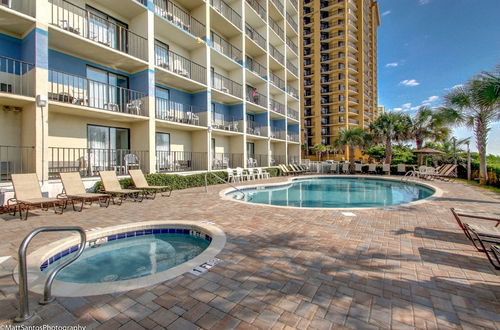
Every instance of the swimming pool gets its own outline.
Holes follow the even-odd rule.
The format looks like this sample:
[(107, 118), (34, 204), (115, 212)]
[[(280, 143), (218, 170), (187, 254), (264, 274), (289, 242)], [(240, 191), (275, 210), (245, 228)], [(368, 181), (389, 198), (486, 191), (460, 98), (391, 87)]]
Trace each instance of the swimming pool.
[(285, 184), (268, 186), (260, 186), (249, 188), (243, 188), (239, 191), (232, 190), (226, 194), (235, 199), (251, 203), (281, 206), (308, 208), (362, 208), (390, 206), (404, 204), (428, 198), (435, 193), (435, 189), (426, 185), (387, 179), (364, 177), (336, 177), (321, 177), (299, 178)]

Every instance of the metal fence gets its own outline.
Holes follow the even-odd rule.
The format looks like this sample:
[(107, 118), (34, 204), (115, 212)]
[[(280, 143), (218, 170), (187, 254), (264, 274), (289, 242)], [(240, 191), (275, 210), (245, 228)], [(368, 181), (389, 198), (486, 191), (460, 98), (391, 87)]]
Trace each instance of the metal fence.
[(258, 32), (248, 24), (246, 24), (246, 28), (245, 29), (247, 36), (248, 36), (261, 47), (264, 49), (267, 49), (266, 44), (266, 39)]
[(34, 72), (34, 65), (29, 63), (17, 60), (2, 56), (0, 56), (0, 92), (10, 93), (28, 96), (34, 96), (34, 83), (35, 79)]
[(241, 15), (240, 15), (228, 5), (225, 1), (221, 0), (210, 0), (210, 2), (211, 6), (223, 16), (236, 26), (241, 29), (242, 27), (242, 20)]
[(279, 0), (272, 0), (272, 3), (274, 3), (280, 13), (284, 12), (284, 8), (283, 3)]
[(250, 134), (261, 136), (267, 136), (267, 127), (259, 124), (257, 122), (253, 121), (247, 121), (247, 133)]
[(213, 88), (240, 98), (242, 97), (242, 85), (232, 80), (217, 73), (213, 72), (212, 77), (212, 86)]
[(249, 167), (264, 167), (268, 166), (268, 155), (256, 154), (247, 154), (247, 162), (246, 166)]
[(273, 46), (274, 45), (269, 44), (269, 54), (274, 58), (280, 63), (283, 64), (285, 59), (284, 60), (284, 55)]
[(246, 58), (246, 62), (245, 64), (246, 68), (255, 73), (263, 78), (265, 78), (267, 75), (267, 71), (266, 67), (261, 64), (252, 58), (248, 56)]
[(200, 126), (207, 126), (206, 117), (206, 109), (199, 107), (174, 101), (167, 99), (156, 97), (155, 101), (156, 111), (156, 118), (159, 119), (168, 121)]
[(177, 172), (190, 171), (207, 170), (207, 153), (205, 152), (174, 151), (166, 151), (156, 150), (156, 162), (157, 172), (161, 173), (168, 172)]
[(217, 113), (212, 113), (212, 122), (211, 126), (214, 128), (224, 130), (237, 132), (241, 132), (243, 131), (243, 127), (242, 120), (238, 119), (233, 116), (226, 116), (223, 114), (219, 113), (215, 112)]
[(272, 83), (279, 88), (283, 90), (285, 90), (285, 81), (272, 72), (270, 70), (270, 82)]
[(293, 18), (287, 11), (286, 13), (286, 17), (288, 22), (297, 33), (298, 30), (298, 25), (297, 23)]
[(79, 172), (82, 177), (89, 177), (98, 176), (100, 171), (114, 171), (119, 175), (126, 175), (130, 169), (140, 169), (146, 172), (149, 152), (142, 150), (118, 149), (80, 148), (53, 147), (49, 147), (48, 164), (49, 178), (54, 179), (59, 178), (59, 172)]
[(35, 11), (36, 5), (35, 1), (29, 0), (4, 0), (0, 1), (0, 6), (3, 6), (30, 16), (35, 17)]
[(288, 117), (296, 120), (299, 120), (299, 112), (296, 110), (290, 108), (289, 107), (287, 112), (288, 116)]
[(253, 89), (251, 89), (247, 87), (246, 98), (246, 100), (253, 103), (263, 107), (266, 108), (268, 107), (267, 98), (267, 96), (257, 92)]
[(155, 10), (156, 14), (166, 19), (176, 25), (181, 29), (186, 31), (197, 37), (201, 38), (205, 37), (206, 33), (205, 25), (193, 17), (185, 10), (176, 4), (171, 1), (167, 0), (154, 0)]
[(148, 116), (146, 94), (141, 92), (103, 83), (78, 76), (54, 70), (49, 70), (49, 99), (55, 101), (79, 105), (116, 112), (125, 113), (144, 116)]
[(270, 109), (278, 113), (285, 115), (285, 105), (273, 99), (270, 99)]
[(275, 21), (270, 16), (268, 17), (269, 21), (269, 25), (273, 31), (275, 31), (278, 36), (282, 39), (284, 39), (284, 31), (280, 24)]
[(286, 140), (286, 131), (281, 129), (271, 128), (271, 137), (277, 139)]
[(194, 80), (201, 83), (206, 84), (206, 69), (205, 67), (194, 62), (158, 44), (155, 44), (155, 63), (156, 65), (176, 74), (177, 74), (186, 78)]
[(286, 164), (286, 160), (287, 160), (285, 155), (272, 155), (271, 158), (271, 166), (276, 166), (282, 164)]
[(241, 153), (215, 153), (214, 157), (212, 161), (212, 169), (219, 170), (228, 168), (243, 167), (243, 154)]
[(51, 0), (51, 24), (55, 25), (67, 31), (78, 35), (103, 45), (128, 54), (141, 59), (147, 61), (147, 39), (129, 30), (122, 25), (117, 24), (94, 14), (85, 9), (64, 0)]
[(0, 182), (6, 181), (10, 181), (10, 174), (29, 173), (35, 171), (34, 161), (35, 157), (35, 148), (26, 146), (14, 146), (0, 145)]
[(212, 30), (211, 33), (211, 39), (213, 48), (223, 54), (237, 62), (243, 61), (242, 60), (242, 51), (236, 47), (232, 45), (229, 41), (225, 39)]
[(265, 21), (266, 19), (266, 9), (256, 0), (246, 0), (246, 1), (250, 6), (250, 7), (254, 9), (261, 18)]

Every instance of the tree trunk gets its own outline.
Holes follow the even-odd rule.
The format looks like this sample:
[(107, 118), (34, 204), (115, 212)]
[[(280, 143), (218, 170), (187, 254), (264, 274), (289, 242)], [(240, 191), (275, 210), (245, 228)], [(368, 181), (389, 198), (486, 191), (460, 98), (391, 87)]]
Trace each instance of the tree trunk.
[(480, 184), (484, 185), (487, 184), (487, 173), (486, 154), (487, 134), (489, 129), (488, 127), (488, 123), (483, 120), (480, 116), (476, 121), (476, 125), (475, 130), (477, 147), (479, 155), (480, 160), (480, 164), (479, 173)]
[(355, 148), (351, 146), (349, 146), (349, 165), (350, 173), (353, 173), (354, 171), (355, 166), (354, 165), (354, 156)]
[(392, 141), (389, 139), (386, 143), (386, 151), (385, 164), (391, 164), (392, 160)]
[[(416, 149), (418, 150), (422, 148), (423, 142), (420, 138), (416, 138)], [(421, 166), (423, 163), (423, 154), (419, 153), (418, 154), (417, 156), (418, 160), (418, 166)]]

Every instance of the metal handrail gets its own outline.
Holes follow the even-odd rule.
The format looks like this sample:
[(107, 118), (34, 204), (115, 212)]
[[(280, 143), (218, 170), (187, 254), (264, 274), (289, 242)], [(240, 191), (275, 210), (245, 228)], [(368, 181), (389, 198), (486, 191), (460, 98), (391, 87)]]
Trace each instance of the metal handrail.
[(241, 193), (243, 198), (245, 198), (247, 195), (240, 189), (233, 185), (229, 182), (225, 180), (213, 172), (208, 172), (208, 170), (205, 174), (205, 192), (208, 193), (208, 174), (212, 174), (214, 176), (220, 181), (228, 185), (237, 191)]
[(18, 322), (23, 322), (29, 319), (32, 315), (29, 313), (27, 265), (26, 260), (26, 251), (31, 240), (38, 234), (42, 232), (76, 231), (80, 233), (81, 242), (78, 250), (76, 254), (73, 258), (67, 260), (53, 269), (48, 275), (44, 288), (44, 297), (39, 303), (43, 305), (53, 302), (56, 299), (51, 296), (51, 288), (55, 278), (59, 272), (79, 258), (85, 248), (86, 242), (86, 233), (82, 227), (72, 226), (65, 226), (61, 227), (41, 227), (34, 230), (29, 234), (25, 238), (21, 244), (18, 251), (19, 265), (19, 316), (13, 321)]

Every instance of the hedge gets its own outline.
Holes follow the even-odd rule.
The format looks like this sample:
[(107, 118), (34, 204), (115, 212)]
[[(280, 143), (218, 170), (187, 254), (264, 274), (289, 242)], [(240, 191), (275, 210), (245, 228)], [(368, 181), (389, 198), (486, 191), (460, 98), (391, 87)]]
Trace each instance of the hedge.
[[(167, 174), (163, 173), (145, 174), (147, 182), (151, 185), (162, 186), (170, 186), (173, 190), (177, 190), (196, 187), (203, 187), (205, 184), (205, 173), (201, 173), (189, 175)], [(119, 180), (120, 184), (122, 188), (133, 188), (132, 180), (129, 178), (124, 178)], [(213, 175), (207, 175), (207, 181), (208, 185), (212, 185), (221, 184), (222, 182)], [(266, 171), (269, 172), (271, 177), (280, 176), (282, 175), (280, 170), (276, 168), (267, 168)], [(212, 172), (223, 179), (227, 181), (227, 172), (223, 171)], [(97, 192), (102, 189), (102, 182), (98, 181), (94, 187), (94, 191)]]
[[(500, 187), (500, 168), (497, 166), (487, 166), (487, 184), (496, 187)], [(472, 179), (479, 179), (479, 163), (471, 163)], [(467, 172), (466, 167), (462, 166), (458, 166), (458, 177), (460, 178), (467, 179)]]

